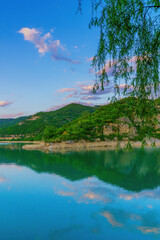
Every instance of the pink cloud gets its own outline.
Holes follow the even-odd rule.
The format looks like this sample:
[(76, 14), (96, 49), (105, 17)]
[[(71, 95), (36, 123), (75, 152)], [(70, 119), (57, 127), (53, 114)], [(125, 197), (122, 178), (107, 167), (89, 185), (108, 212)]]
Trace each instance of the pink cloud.
[(0, 115), (0, 118), (5, 118), (3, 119), (8, 118), (14, 118), (19, 117), (24, 115), (24, 112), (19, 112), (21, 113), (11, 114), (6, 114)]
[(86, 81), (82, 81), (84, 82), (77, 82), (75, 83), (79, 85), (80, 84), (84, 84), (88, 82)]
[[(79, 61), (75, 60), (73, 60), (65, 56), (64, 56), (62, 52), (66, 51), (66, 50), (59, 40), (52, 40), (52, 36), (50, 32), (43, 34), (42, 31), (39, 30), (35, 28), (29, 29), (31, 28), (23, 28), (18, 31), (18, 32), (24, 36), (24, 40), (32, 42), (38, 50), (38, 51), (42, 56), (49, 52), (51, 53), (52, 59), (59, 61), (59, 60), (66, 61), (75, 64), (81, 63)], [(61, 53), (58, 52), (60, 51)]]
[[(105, 69), (105, 72), (109, 75), (107, 76), (111, 76), (113, 73), (114, 67), (117, 63), (118, 66), (118, 63), (119, 65), (118, 60), (116, 60), (113, 62), (110, 61), (112, 60), (108, 60), (104, 66), (105, 67), (100, 70), (101, 71), (96, 72), (96, 74), (101, 75), (103, 72)], [(128, 59), (128, 64), (131, 66), (132, 65), (133, 70), (136, 70), (136, 63), (138, 59), (137, 56), (133, 56), (132, 58)], [(90, 71), (90, 73), (93, 73), (94, 72), (94, 68), (91, 68)], [(141, 56), (140, 59), (142, 59)]]
[(114, 91), (114, 86), (112, 85), (108, 86), (108, 84), (104, 84), (104, 91), (101, 91), (101, 89), (98, 89), (96, 92), (96, 94), (93, 93), (93, 90), (94, 82), (90, 81), (85, 81), (83, 82), (76, 82), (76, 85), (74, 85), (74, 88), (67, 88), (56, 90), (60, 93), (63, 94), (67, 92), (71, 92), (68, 96), (64, 96), (63, 99), (63, 100), (67, 100), (69, 98), (74, 98), (79, 99), (83, 101), (90, 100), (99, 100), (102, 98), (99, 96), (103, 95), (108, 94)]
[[(111, 94), (114, 92), (114, 85), (112, 84), (108, 85), (106, 82), (104, 85), (104, 91), (101, 91), (100, 87), (96, 92), (96, 93), (97, 94), (93, 93), (94, 81), (83, 81), (81, 82), (76, 82), (76, 85), (75, 83), (74, 88), (65, 88), (57, 90), (60, 94), (64, 94), (68, 92), (70, 92), (70, 94), (62, 97), (64, 98), (61, 98), (65, 101), (70, 98), (75, 98), (76, 100), (83, 101), (91, 101), (102, 100), (104, 97), (104, 95)], [(54, 108), (52, 108), (47, 111), (53, 111), (55, 108)], [(119, 89), (124, 88), (124, 87), (122, 84)], [(64, 106), (64, 105), (65, 104), (61, 105)], [(56, 110), (57, 108), (56, 106)], [(86, 102), (85, 103), (86, 105)], [(59, 106), (58, 107), (59, 109)]]
[(99, 75), (101, 75), (103, 73), (104, 69), (105, 71), (108, 75), (109, 76), (111, 76), (113, 72), (113, 68), (115, 64), (114, 62), (111, 66), (110, 64), (110, 60), (109, 62), (108, 60), (104, 66), (104, 68), (97, 72), (95, 73)]
[(78, 95), (78, 91), (76, 89), (74, 92), (63, 98), (63, 100), (67, 100), (65, 99), (70, 98), (74, 96)]
[(120, 84), (119, 87), (119, 89), (124, 90), (126, 88), (131, 89), (129, 90), (133, 90), (133, 85)]
[(91, 84), (92, 85), (87, 85), (83, 84), (78, 86), (82, 89), (80, 90), (89, 91), (93, 91), (93, 85)]
[(67, 104), (68, 103), (63, 103), (65, 104), (55, 105), (50, 108), (45, 111), (47, 112), (54, 111), (66, 106)]
[(13, 103), (13, 102), (4, 101), (0, 101), (0, 107), (4, 107), (9, 105)]
[(67, 100), (65, 99), (70, 98), (74, 96), (74, 93), (71, 94), (63, 98), (63, 100)]
[(98, 96), (94, 95), (92, 96), (85, 96), (80, 99), (84, 100), (98, 100), (102, 99)]
[(61, 93), (74, 91), (74, 88), (65, 88), (57, 90), (57, 92)]

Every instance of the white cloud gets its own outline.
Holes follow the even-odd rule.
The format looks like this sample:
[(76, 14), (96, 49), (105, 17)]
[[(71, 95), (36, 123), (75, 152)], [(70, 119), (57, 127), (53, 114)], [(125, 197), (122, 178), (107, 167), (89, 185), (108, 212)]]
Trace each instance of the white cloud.
[(35, 28), (28, 28), (26, 27), (19, 30), (18, 33), (22, 34), (24, 36), (24, 40), (32, 42), (38, 50), (38, 51), (42, 56), (49, 52), (51, 53), (52, 59), (59, 61), (60, 60), (65, 61), (75, 64), (81, 63), (79, 61), (70, 59), (63, 54), (66, 50), (59, 40), (52, 40), (52, 36), (50, 32), (43, 34), (42, 31), (39, 30)]

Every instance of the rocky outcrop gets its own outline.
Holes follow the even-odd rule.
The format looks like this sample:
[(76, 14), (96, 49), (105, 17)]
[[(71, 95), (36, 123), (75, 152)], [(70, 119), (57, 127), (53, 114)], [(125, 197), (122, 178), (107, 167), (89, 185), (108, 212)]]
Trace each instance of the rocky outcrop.
[(103, 134), (106, 135), (114, 134), (118, 132), (119, 132), (120, 135), (127, 134), (130, 136), (135, 136), (136, 134), (136, 129), (132, 124), (130, 120), (124, 117), (123, 118), (119, 118), (116, 123), (110, 123), (104, 126), (103, 130)]

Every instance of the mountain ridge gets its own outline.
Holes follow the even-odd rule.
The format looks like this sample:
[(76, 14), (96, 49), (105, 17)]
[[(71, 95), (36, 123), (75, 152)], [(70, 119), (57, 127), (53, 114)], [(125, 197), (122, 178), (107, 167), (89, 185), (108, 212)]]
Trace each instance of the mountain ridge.
[(62, 126), (63, 125), (68, 123), (86, 113), (90, 113), (95, 112), (96, 108), (79, 104), (75, 103), (71, 103), (71, 104), (65, 106), (54, 111), (44, 112), (39, 112), (33, 115), (23, 118), (19, 118), (17, 119), (15, 124), (9, 125), (5, 127), (1, 127), (0, 130), (0, 137), (8, 136), (13, 135), (21, 135), (34, 136), (42, 133), (46, 126), (50, 127), (54, 125), (57, 128)]
[[(9, 127), (0, 129), (0, 138), (10, 137), (10, 140), (29, 140), (51, 142), (58, 142), (71, 140), (72, 141), (82, 141), (80, 140), (90, 141), (121, 140), (141, 141), (146, 136), (149, 134), (152, 138), (156, 138), (160, 139), (160, 124), (156, 125), (156, 126), (147, 125), (142, 128), (140, 126), (140, 119), (137, 119), (134, 113), (134, 109), (136, 108), (138, 103), (136, 98), (128, 97), (130, 98), (124, 98), (115, 102), (112, 102), (109, 104), (97, 107), (91, 107), (73, 103), (54, 111), (48, 112), (40, 112), (31, 116), (23, 121)], [(157, 105), (158, 119), (159, 123), (160, 123), (160, 99), (157, 99), (153, 102)]]

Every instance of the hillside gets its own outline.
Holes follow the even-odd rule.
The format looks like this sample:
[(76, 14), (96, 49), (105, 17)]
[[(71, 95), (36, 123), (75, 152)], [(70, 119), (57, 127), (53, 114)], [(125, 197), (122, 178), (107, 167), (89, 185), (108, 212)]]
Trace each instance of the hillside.
[(18, 117), (20, 118), (12, 119), (14, 118), (8, 119), (0, 119), (0, 128), (8, 127), (16, 124), (20, 122), (25, 120), (25, 119), (29, 117)]
[[(137, 103), (136, 98), (125, 98), (121, 100), (98, 108), (94, 113), (83, 116), (58, 129), (55, 131), (50, 130), (50, 134), (46, 135), (46, 141), (56, 142), (63, 141), (73, 140), (74, 141), (84, 140), (91, 141), (107, 140), (112, 140), (116, 138), (120, 140), (126, 139), (135, 140), (142, 140), (144, 135), (147, 133), (151, 136), (156, 138), (160, 138), (160, 131), (159, 126), (151, 126), (151, 124), (145, 125), (145, 127), (142, 127), (140, 119), (135, 118), (134, 114), (134, 110)], [(156, 100), (156, 104), (158, 105), (160, 101)]]
[(15, 124), (11, 126), (3, 128), (0, 129), (0, 136), (3, 137), (13, 136), (14, 134), (14, 138), (27, 138), (32, 140), (33, 138), (39, 140), (42, 138), (43, 132), (46, 127), (58, 128), (70, 122), (79, 117), (83, 114), (88, 113), (92, 113), (96, 110), (95, 109), (94, 107), (86, 106), (78, 104), (70, 104), (68, 105), (55, 111), (49, 112), (40, 112), (36, 114), (31, 116), (25, 120), (19, 121)]
[[(129, 139), (135, 141), (143, 139), (145, 134), (148, 134), (152, 137), (160, 139), (160, 130), (159, 125), (154, 126), (150, 124), (146, 125), (142, 127), (140, 119), (137, 119), (134, 114), (135, 106), (137, 109), (137, 99), (129, 97), (131, 98), (125, 98), (110, 104), (98, 107), (90, 107), (78, 104), (70, 104), (62, 108), (55, 111), (49, 112), (41, 112), (34, 115), (14, 125), (4, 128), (0, 128), (0, 137), (3, 137), (7, 139), (26, 140), (44, 140), (47, 142), (58, 142), (71, 140), (74, 141), (86, 140), (87, 141), (99, 141), (119, 139), (120, 140)], [(159, 110), (160, 99), (156, 99), (155, 102)], [(160, 113), (157, 118), (160, 120)]]

